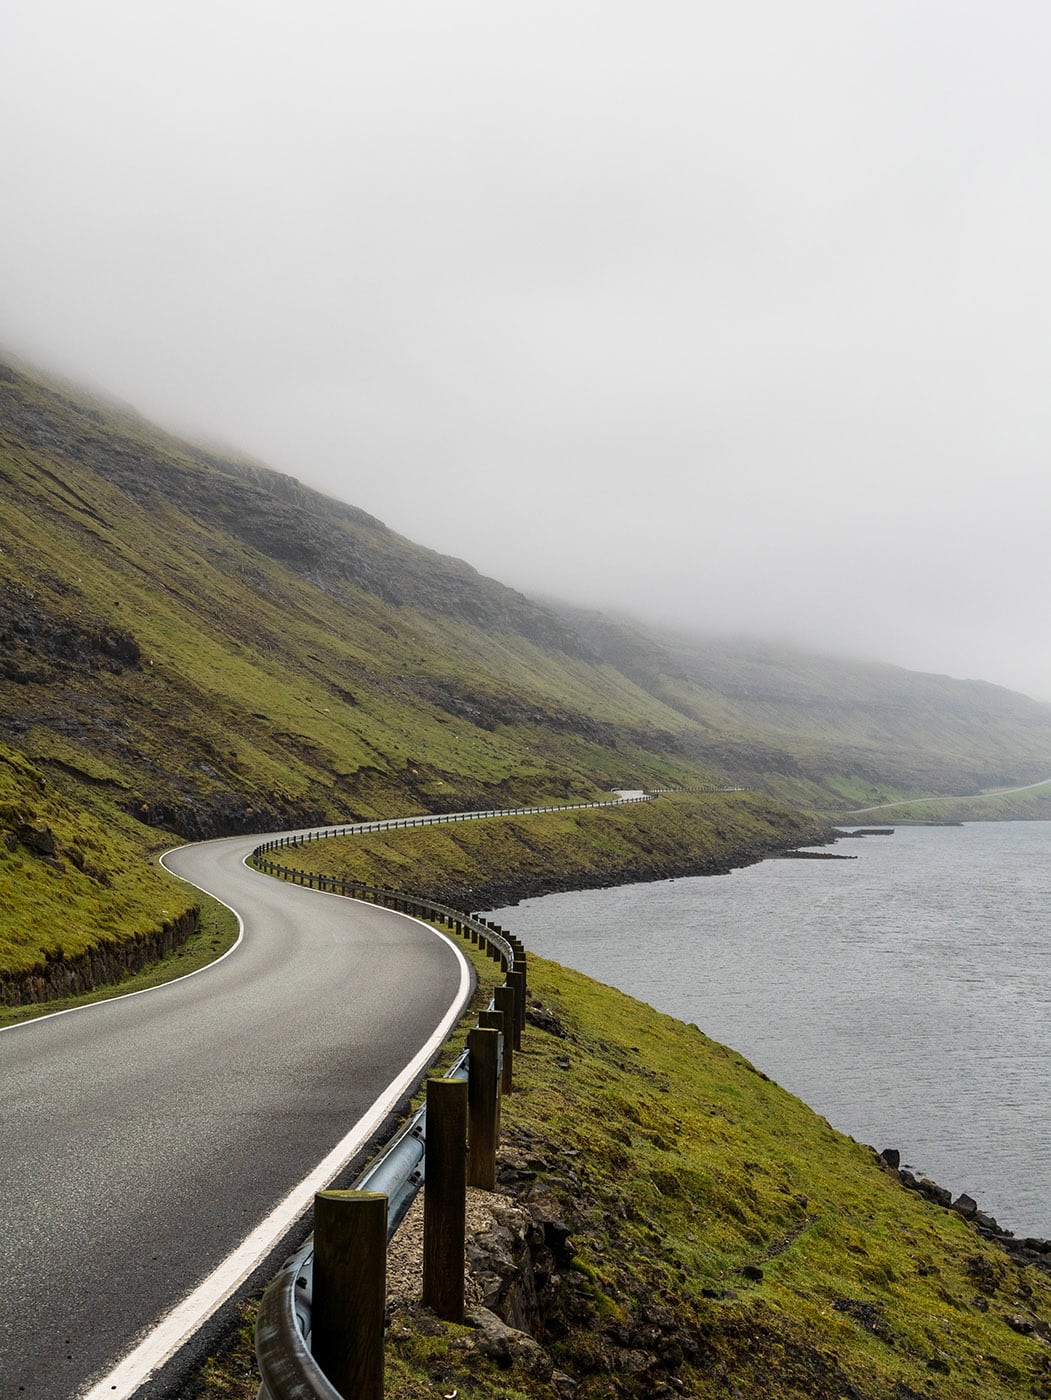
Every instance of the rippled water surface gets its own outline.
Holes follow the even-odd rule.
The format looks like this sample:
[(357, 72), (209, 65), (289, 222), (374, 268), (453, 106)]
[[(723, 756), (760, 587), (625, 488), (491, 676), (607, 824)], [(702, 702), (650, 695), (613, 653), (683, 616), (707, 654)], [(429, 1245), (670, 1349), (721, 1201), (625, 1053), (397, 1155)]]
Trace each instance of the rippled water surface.
[(966, 1190), (1017, 1234), (1051, 1234), (1051, 823), (974, 823), (952, 828), (899, 828), (894, 836), (842, 841), (836, 850), (859, 857), (850, 861), (775, 860), (725, 875), (551, 896), (524, 902), (495, 916), (525, 940), (526, 947), (612, 984), (733, 1046), (844, 1131), (879, 1148), (896, 1145), (907, 1163), (957, 1192)]

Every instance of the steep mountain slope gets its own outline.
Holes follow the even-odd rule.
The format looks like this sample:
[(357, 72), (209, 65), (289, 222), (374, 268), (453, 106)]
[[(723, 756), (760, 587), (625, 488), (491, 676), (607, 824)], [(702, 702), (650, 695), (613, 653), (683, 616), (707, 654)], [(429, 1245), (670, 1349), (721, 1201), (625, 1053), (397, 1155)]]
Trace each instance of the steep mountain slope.
[(1046, 776), (1051, 745), (1051, 709), (995, 689), (684, 640), (538, 604), (452, 558), (415, 546), (369, 516), (255, 464), (227, 459), (177, 440), (128, 412), (8, 363), (0, 375), (0, 976), (137, 934), (157, 942), (187, 913), (188, 898), (145, 869), (144, 857), (179, 836), (194, 837), (356, 816), (589, 797), (619, 785), (685, 786), (734, 780), (796, 804), (829, 810), (889, 796), (955, 791)]
[(711, 737), (705, 752), (711, 762), (741, 780), (830, 810), (906, 793), (970, 794), (983, 789), (1007, 787), (1051, 776), (1051, 707), (990, 683), (912, 672), (891, 665), (818, 656), (759, 641), (691, 636), (656, 629), (561, 605), (563, 618), (601, 657), (662, 702), (704, 728)]

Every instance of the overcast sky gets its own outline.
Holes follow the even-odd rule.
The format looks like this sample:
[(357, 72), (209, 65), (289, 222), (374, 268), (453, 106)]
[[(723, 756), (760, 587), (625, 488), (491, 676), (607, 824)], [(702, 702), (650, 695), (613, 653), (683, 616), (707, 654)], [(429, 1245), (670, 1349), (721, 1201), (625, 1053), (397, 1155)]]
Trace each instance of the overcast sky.
[(1045, 0), (672, 0), (576, 2), (277, 0), (5, 0), (0, 70), (0, 341), (35, 360), (106, 389), (169, 425), (233, 444), (518, 587), (718, 630), (748, 630), (1010, 685), (1051, 701), (1049, 510), (1051, 492), (1051, 10)]

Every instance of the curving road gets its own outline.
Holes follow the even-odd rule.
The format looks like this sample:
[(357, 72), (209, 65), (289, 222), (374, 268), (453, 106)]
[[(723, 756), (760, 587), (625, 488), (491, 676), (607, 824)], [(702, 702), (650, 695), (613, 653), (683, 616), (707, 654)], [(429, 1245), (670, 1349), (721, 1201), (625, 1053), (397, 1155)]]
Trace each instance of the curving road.
[(242, 837), (182, 848), (165, 858), (170, 869), (232, 905), (243, 918), (244, 938), (225, 960), (165, 987), (0, 1030), (0, 1276), (4, 1280), (0, 1342), (0, 1396), (53, 1400), (131, 1396), (193, 1327), (265, 1257), (321, 1186), (365, 1143), (422, 1069), (453, 1023), (470, 989), (469, 969), (458, 949), (427, 926), (391, 911), (280, 883), (249, 870), (242, 861), (260, 838)]
[(852, 817), (899, 807), (941, 802), (958, 802), (1009, 796), (1042, 787), (1051, 783), (1051, 777), (1023, 785), (1004, 789), (987, 790), (968, 795), (941, 795), (898, 800), (859, 809), (851, 809), (843, 814), (844, 817)]

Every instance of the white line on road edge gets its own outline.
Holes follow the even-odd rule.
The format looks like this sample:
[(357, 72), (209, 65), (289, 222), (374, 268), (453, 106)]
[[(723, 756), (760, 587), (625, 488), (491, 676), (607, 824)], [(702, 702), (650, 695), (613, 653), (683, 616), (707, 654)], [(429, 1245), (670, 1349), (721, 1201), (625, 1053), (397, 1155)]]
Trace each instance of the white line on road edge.
[(455, 999), (438, 1027), (412, 1060), (368, 1112), (359, 1119), (336, 1147), (186, 1299), (175, 1307), (109, 1374), (82, 1395), (82, 1400), (129, 1400), (154, 1372), (160, 1369), (259, 1265), (312, 1202), (314, 1194), (325, 1187), (367, 1142), (424, 1070), (457, 1021), (470, 990), (470, 968), (460, 948), (444, 934), (417, 918), (412, 920), (449, 944), (460, 963), (460, 983)]
[[(215, 895), (209, 895), (231, 912), (238, 921), (238, 936), (234, 943), (219, 957), (197, 969), (153, 986), (104, 998), (35, 1017), (0, 1028), (0, 1033), (26, 1029), (57, 1017), (95, 1009), (136, 997), (159, 991), (212, 969), (236, 951), (244, 939), (244, 924), (239, 912)], [(174, 847), (160, 855), (159, 862), (169, 875), (189, 885), (193, 883), (175, 874), (164, 863), (165, 857), (186, 847)]]

